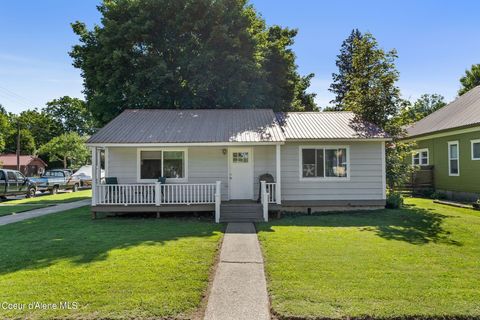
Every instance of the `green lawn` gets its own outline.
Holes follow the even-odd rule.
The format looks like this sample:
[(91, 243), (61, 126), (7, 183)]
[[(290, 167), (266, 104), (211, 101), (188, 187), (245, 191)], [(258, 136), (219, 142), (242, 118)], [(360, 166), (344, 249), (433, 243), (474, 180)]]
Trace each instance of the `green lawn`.
[(349, 318), (372, 317), (383, 318), (421, 316), (439, 318), (443, 316), (480, 318), (480, 212), (436, 204), (429, 199), (407, 199), (408, 208), (401, 210), (386, 210), (364, 213), (343, 213), (326, 215), (290, 217), (258, 225), (259, 237), (264, 251), (269, 288), (273, 308), (280, 318), (290, 316), (328, 318)]
[(34, 205), (0, 205), (0, 217), (3, 216), (13, 214), (21, 213), (27, 211), (45, 207), (49, 206), (45, 204), (36, 204)]
[(92, 193), (91, 189), (89, 190), (84, 190), (76, 192), (65, 192), (59, 193), (55, 195), (47, 194), (49, 195), (39, 195), (34, 198), (27, 198), (18, 200), (14, 200), (3, 202), (6, 204), (54, 204), (72, 202), (91, 198)]
[(0, 318), (44, 319), (66, 317), (70, 319), (125, 318), (150, 318), (188, 316), (198, 307), (206, 290), (210, 273), (222, 234), (220, 225), (211, 222), (191, 219), (159, 219), (113, 218), (91, 220), (89, 208), (85, 207), (0, 227), (0, 242), (2, 246), (0, 257), (0, 302), (28, 303), (32, 302), (57, 303), (64, 301), (78, 303), (78, 310), (41, 310), (9, 311), (0, 309)]

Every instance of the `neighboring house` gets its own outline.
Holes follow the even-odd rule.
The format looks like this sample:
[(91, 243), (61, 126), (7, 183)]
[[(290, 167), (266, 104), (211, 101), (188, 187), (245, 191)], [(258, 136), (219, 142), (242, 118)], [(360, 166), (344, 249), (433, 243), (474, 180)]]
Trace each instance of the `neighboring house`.
[[(26, 176), (39, 176), (44, 173), (47, 166), (47, 164), (42, 160), (40, 158), (29, 155), (20, 155), (19, 159), (20, 161), (20, 171)], [(0, 156), (0, 167), (7, 169), (17, 170), (17, 154), (4, 154)]]
[(477, 200), (480, 195), (480, 87), (479, 85), (447, 105), (407, 128), (408, 140), (416, 140), (416, 149), (412, 157), (412, 164), (422, 166), (429, 166), (433, 172), (433, 186), (439, 192), (444, 192), (449, 198), (461, 200)]
[[(239, 220), (243, 217), (259, 218), (255, 213), (266, 219), (268, 210), (285, 210), (298, 211), (355, 208), (379, 208), (385, 206), (385, 141), (389, 140), (384, 133), (372, 126), (355, 123), (351, 112), (315, 112), (276, 114), (268, 109), (196, 110), (174, 110), (149, 109), (145, 110), (126, 110), (89, 139), (87, 143), (93, 150), (93, 164), (94, 168), (92, 212), (145, 211), (216, 211), (216, 220)], [(106, 179), (108, 184), (99, 184), (101, 153), (104, 153)], [(271, 179), (264, 184), (259, 182), (259, 177), (268, 173)], [(255, 203), (260, 197), (262, 205)]]

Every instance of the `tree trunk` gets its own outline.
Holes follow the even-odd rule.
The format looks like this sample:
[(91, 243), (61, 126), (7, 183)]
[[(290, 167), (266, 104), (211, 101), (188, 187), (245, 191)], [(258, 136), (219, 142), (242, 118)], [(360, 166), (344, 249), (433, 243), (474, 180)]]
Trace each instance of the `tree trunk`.
[(67, 157), (64, 157), (63, 160), (64, 169), (67, 169)]

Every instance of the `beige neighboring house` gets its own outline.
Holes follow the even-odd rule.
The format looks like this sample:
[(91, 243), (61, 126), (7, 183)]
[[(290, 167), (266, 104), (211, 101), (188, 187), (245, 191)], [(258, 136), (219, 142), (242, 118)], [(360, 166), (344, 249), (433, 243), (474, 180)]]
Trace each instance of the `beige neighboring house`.
[[(383, 208), (385, 204), (385, 141), (390, 140), (374, 126), (355, 124), (352, 112), (340, 112), (274, 113), (271, 109), (176, 110), (143, 109), (139, 110), (126, 110), (91, 137), (87, 143), (92, 150), (94, 170), (92, 212), (129, 212), (148, 211), (158, 213), (172, 211), (214, 211), (216, 222), (223, 221), (268, 220), (268, 211), (284, 210), (289, 211), (310, 211), (357, 208)], [(100, 182), (100, 161), (105, 158), (105, 183)]]

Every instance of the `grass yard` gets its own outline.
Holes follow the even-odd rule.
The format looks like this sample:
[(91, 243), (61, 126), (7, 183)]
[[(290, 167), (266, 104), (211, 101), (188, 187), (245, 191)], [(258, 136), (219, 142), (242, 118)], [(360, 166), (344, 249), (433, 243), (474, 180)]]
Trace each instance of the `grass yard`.
[(23, 212), (40, 208), (46, 207), (49, 205), (43, 204), (40, 204), (36, 205), (0, 205), (0, 217), (12, 214), (22, 213)]
[(189, 316), (198, 308), (207, 287), (210, 273), (222, 234), (221, 225), (192, 219), (153, 219), (111, 218), (91, 220), (89, 207), (76, 209), (0, 227), (0, 242), (2, 246), (0, 257), (0, 302), (25, 303), (37, 302), (44, 303), (58, 303), (65, 301), (78, 304), (78, 310), (0, 310), (0, 318), (44, 319), (65, 317), (70, 319), (125, 318), (151, 318)]
[(290, 217), (258, 225), (260, 240), (264, 251), (269, 288), (273, 308), (280, 318), (294, 317), (305, 318), (368, 318), (419, 317), (440, 318), (444, 316), (452, 318), (480, 318), (480, 212), (472, 210), (440, 205), (426, 199), (407, 199), (408, 208), (400, 210), (385, 210), (373, 212), (342, 213), (326, 215)]
[(83, 190), (76, 192), (64, 192), (53, 195), (49, 194), (45, 195), (38, 195), (34, 198), (26, 198), (17, 200), (13, 200), (4, 202), (6, 204), (52, 204), (65, 203), (77, 201), (86, 199), (90, 199), (92, 195), (91, 189), (87, 190)]

